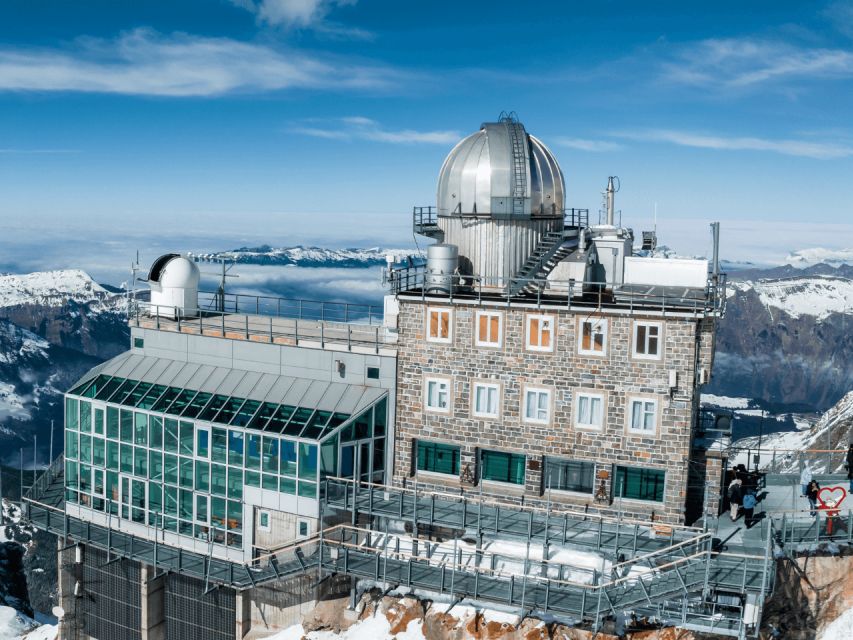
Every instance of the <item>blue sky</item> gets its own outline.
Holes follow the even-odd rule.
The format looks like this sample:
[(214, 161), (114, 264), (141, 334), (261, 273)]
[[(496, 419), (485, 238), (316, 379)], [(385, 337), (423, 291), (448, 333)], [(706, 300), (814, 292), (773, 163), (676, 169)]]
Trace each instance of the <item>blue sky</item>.
[[(476, 2), (352, 0), (85, 0), (6, 0), (0, 6), (0, 220), (9, 234), (32, 235), (42, 229), (61, 236), (98, 238), (127, 229), (140, 236), (229, 237), (213, 249), (259, 238), (280, 246), (302, 242), (393, 245), (410, 241), (410, 206), (433, 203), (436, 173), (454, 141), (506, 110), (515, 110), (527, 127), (555, 151), (567, 178), (568, 205), (597, 209), (608, 174), (622, 177), (618, 204), (634, 228), (648, 227), (657, 202), (660, 223), (687, 230), (690, 219), (705, 243), (705, 221), (720, 218), (725, 229), (776, 229), (787, 251), (822, 242), (833, 247), (853, 247), (853, 4), (849, 2), (724, 2)], [(827, 234), (814, 231), (823, 223), (836, 223)], [(771, 240), (756, 236), (755, 247)]]

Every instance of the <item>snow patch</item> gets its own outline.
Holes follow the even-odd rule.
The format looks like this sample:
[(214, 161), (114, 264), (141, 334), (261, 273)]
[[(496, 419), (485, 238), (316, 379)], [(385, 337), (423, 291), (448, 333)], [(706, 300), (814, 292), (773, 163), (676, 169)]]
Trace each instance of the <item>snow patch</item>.
[(701, 393), (701, 404), (709, 404), (716, 407), (732, 409), (747, 409), (753, 400), (749, 398), (725, 396), (713, 394)]
[(0, 638), (7, 640), (55, 640), (58, 636), (58, 626), (49, 624), (40, 625), (34, 620), (24, 615), (12, 607), (6, 606), (0, 606)]
[(848, 608), (837, 618), (824, 629), (822, 633), (818, 636), (817, 640), (848, 640), (853, 637), (853, 608)]
[(391, 626), (383, 614), (366, 618), (358, 622), (346, 630), (339, 633), (328, 631), (316, 631), (305, 634), (302, 625), (294, 625), (274, 635), (268, 637), (268, 640), (299, 640), (303, 637), (312, 640), (425, 640), (421, 620), (413, 620), (409, 622), (405, 631), (394, 635), (390, 634)]
[(819, 247), (803, 249), (791, 252), (785, 260), (794, 267), (806, 267), (823, 263), (835, 266), (853, 263), (853, 248), (841, 249), (831, 249)]
[(39, 304), (44, 306), (61, 307), (69, 301), (84, 303), (99, 301), (120, 297), (107, 291), (82, 270), (70, 269), (39, 272), (22, 275), (0, 275), (0, 307), (11, 307), (29, 304)]
[(767, 308), (780, 310), (795, 318), (810, 316), (823, 319), (834, 313), (850, 314), (853, 309), (853, 283), (850, 279), (834, 276), (811, 275), (807, 277), (799, 277), (769, 280), (743, 281), (734, 281), (729, 283), (728, 296), (753, 290), (757, 293), (762, 304)]

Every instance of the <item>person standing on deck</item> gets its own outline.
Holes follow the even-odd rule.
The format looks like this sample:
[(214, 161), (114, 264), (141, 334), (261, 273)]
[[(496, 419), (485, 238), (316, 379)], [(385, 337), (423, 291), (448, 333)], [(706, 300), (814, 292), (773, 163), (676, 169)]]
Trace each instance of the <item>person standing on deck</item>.
[(806, 461), (802, 470), (800, 478), (800, 481), (802, 496), (806, 497), (808, 492), (808, 488), (809, 484), (812, 480), (812, 472), (809, 466), (808, 461)]
[(754, 491), (748, 487), (743, 498), (743, 504), (745, 523), (747, 528), (750, 528), (754, 522), (754, 510), (757, 503), (756, 497)]
[(730, 484), (728, 488), (728, 494), (730, 505), (730, 512), (731, 520), (734, 521), (737, 519), (740, 506), (742, 499), (742, 489), (741, 491), (742, 482), (739, 478), (735, 478)]
[(811, 510), (810, 515), (813, 517), (817, 516), (816, 507), (820, 485), (816, 480), (812, 479), (808, 485), (806, 496), (809, 502)]
[(846, 458), (845, 466), (847, 470), (847, 476), (849, 483), (849, 489), (850, 493), (853, 493), (853, 443), (850, 443), (847, 453)]

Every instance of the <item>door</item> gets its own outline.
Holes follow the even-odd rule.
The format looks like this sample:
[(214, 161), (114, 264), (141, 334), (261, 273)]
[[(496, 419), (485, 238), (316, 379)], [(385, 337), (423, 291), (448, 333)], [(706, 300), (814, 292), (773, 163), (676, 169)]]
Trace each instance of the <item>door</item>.
[(356, 460), (356, 444), (346, 444), (341, 447), (340, 468), (340, 477), (347, 478), (355, 478)]
[(147, 484), (145, 481), (133, 478), (125, 475), (121, 475), (119, 480), (120, 488), (120, 518), (129, 519), (135, 522), (146, 523), (147, 494)]
[(364, 441), (359, 444), (357, 465), (359, 470), (359, 479), (363, 482), (369, 482), (372, 480), (370, 463), (371, 459), (371, 441)]

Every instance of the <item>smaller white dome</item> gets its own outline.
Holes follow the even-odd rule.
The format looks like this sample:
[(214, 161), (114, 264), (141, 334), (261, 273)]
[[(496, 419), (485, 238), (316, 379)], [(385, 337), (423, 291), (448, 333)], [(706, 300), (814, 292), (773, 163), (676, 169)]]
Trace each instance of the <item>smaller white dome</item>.
[(182, 288), (197, 289), (200, 281), (200, 272), (196, 264), (185, 257), (175, 254), (167, 254), (157, 259), (153, 264), (149, 276), (149, 282), (158, 284), (163, 288)]

